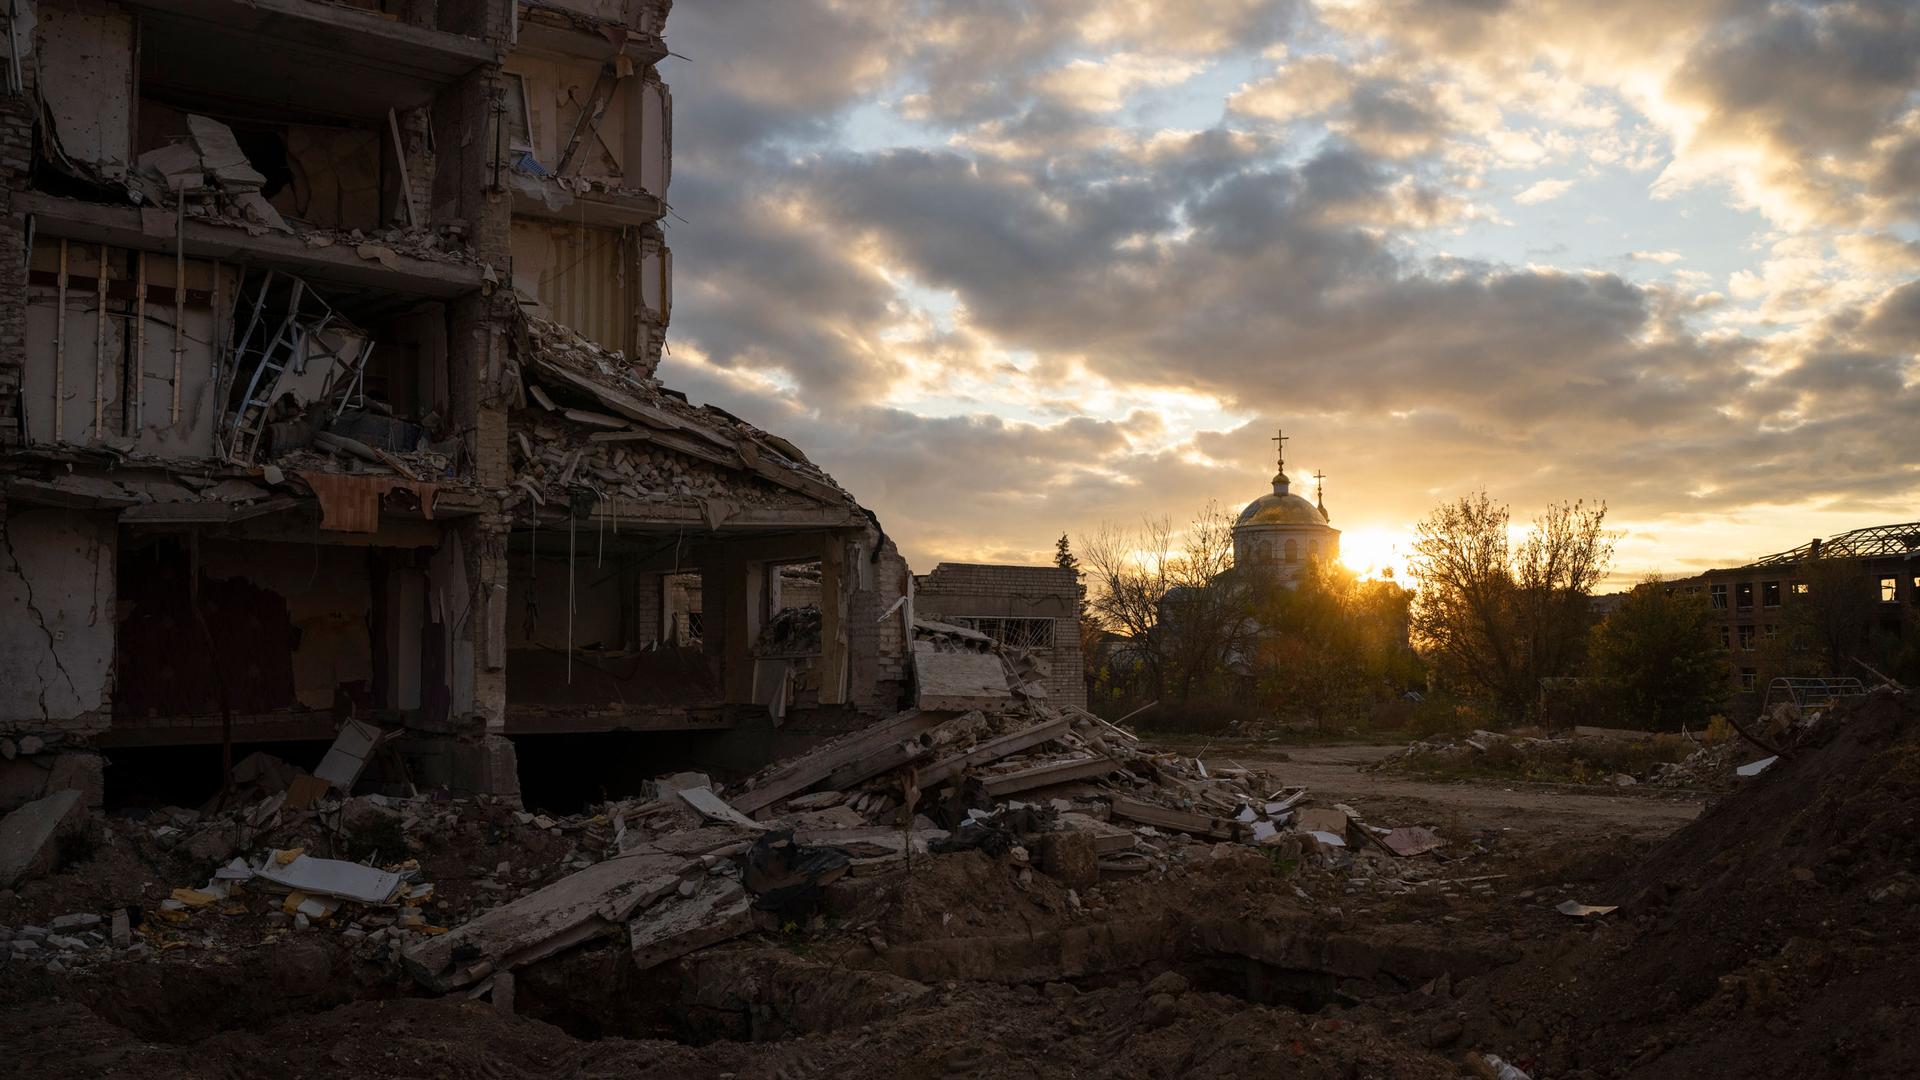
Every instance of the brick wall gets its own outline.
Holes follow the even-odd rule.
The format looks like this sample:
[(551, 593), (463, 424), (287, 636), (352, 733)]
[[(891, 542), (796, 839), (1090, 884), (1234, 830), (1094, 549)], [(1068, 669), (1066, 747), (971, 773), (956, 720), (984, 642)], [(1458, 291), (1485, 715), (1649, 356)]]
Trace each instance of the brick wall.
[(0, 446), (15, 446), (24, 441), (21, 436), (20, 396), (24, 370), (26, 313), (25, 218), (15, 213), (13, 195), (27, 186), (32, 156), (34, 115), (32, 104), (37, 94), (34, 65), (28, 63), (22, 71), (26, 91), (18, 97), (0, 93), (0, 212), (4, 212), (5, 227), (0, 234)]
[(909, 575), (907, 565), (891, 541), (883, 541), (876, 558), (869, 565), (871, 588), (855, 589), (849, 604), (848, 640), (852, 661), (851, 702), (864, 713), (891, 713), (903, 700), (907, 683), (907, 645), (902, 611), (889, 611), (905, 592)]
[(931, 573), (916, 578), (915, 615), (926, 618), (959, 617), (1053, 618), (1053, 647), (1048, 656), (1051, 672), (1044, 682), (1053, 701), (1080, 706), (1085, 704), (1084, 664), (1078, 630), (1082, 591), (1075, 572), (1051, 566), (1019, 566), (984, 564), (941, 563)]

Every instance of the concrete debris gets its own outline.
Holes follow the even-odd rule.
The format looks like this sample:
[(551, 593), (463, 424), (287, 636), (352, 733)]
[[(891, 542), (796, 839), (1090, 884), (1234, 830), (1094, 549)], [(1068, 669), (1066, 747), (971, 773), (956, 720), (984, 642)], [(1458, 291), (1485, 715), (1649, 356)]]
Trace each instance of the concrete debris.
[(916, 703), (925, 709), (1002, 711), (1012, 704), (1012, 695), (1006, 683), (1006, 674), (1000, 657), (993, 653), (959, 649), (942, 649), (932, 640), (915, 640), (913, 648), (913, 666), (916, 688)]
[(339, 860), (314, 858), (303, 853), (275, 851), (266, 859), (252, 867), (253, 875), (262, 880), (297, 892), (349, 899), (365, 903), (385, 903), (392, 899), (401, 883), (401, 875)]
[(367, 763), (377, 748), (397, 736), (399, 732), (386, 732), (368, 723), (349, 718), (343, 724), (328, 752), (312, 774), (344, 794), (350, 793)]
[(692, 887), (661, 899), (628, 923), (634, 967), (645, 970), (705, 947), (740, 936), (754, 928), (750, 898), (739, 882), (730, 879), (709, 877), (682, 885)]
[(78, 790), (65, 789), (23, 805), (0, 819), (0, 888), (10, 889), (24, 879), (46, 873), (55, 867), (61, 838), (86, 828), (88, 819), (82, 795)]
[(766, 827), (743, 814), (713, 793), (709, 787), (703, 786), (678, 790), (677, 795), (709, 821), (724, 824), (735, 824), (749, 829), (760, 830)]
[(517, 486), (535, 506), (567, 501), (570, 488), (590, 492), (597, 499), (699, 506), (715, 526), (738, 504), (784, 504), (796, 500), (851, 510), (857, 504), (818, 466), (779, 449), (790, 444), (716, 409), (691, 405), (663, 389), (646, 364), (599, 346), (566, 327), (523, 312), (515, 341), (527, 397), (537, 408), (515, 410), (510, 419)]
[(1391, 830), (1381, 838), (1384, 845), (1396, 855), (1410, 857), (1426, 854), (1444, 845), (1444, 841), (1429, 828), (1415, 826), (1396, 828)]
[(496, 969), (509, 970), (622, 928), (635, 913), (677, 890), (682, 880), (703, 869), (697, 857), (653, 851), (628, 853), (563, 878), (523, 898), (495, 908), (464, 925), (415, 945), (402, 954), (406, 967), (423, 986), (445, 993), (476, 982)]
[(1557, 905), (1555, 910), (1561, 914), (1577, 918), (1585, 918), (1606, 915), (1618, 910), (1618, 906), (1594, 905), (1586, 905), (1573, 900), (1566, 900)]

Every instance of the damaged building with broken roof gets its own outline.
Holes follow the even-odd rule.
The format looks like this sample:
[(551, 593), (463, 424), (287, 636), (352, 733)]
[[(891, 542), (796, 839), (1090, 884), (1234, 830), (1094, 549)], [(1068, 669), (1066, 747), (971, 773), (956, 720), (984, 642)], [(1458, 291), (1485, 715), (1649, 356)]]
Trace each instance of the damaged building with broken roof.
[(909, 701), (913, 630), (910, 573), (876, 519), (792, 444), (711, 406), (696, 407), (654, 378), (671, 310), (671, 262), (661, 226), (671, 169), (671, 96), (657, 73), (669, 0), (354, 0), (19, 0), (12, 7), (0, 119), (7, 287), (0, 301), (0, 596), (13, 616), (0, 626), (0, 796), (9, 803), (64, 787), (107, 788), (179, 785), (153, 797), (197, 798), (221, 782), (221, 756), (265, 748), (310, 768), (349, 719), (394, 734), (370, 767), (418, 784), (508, 795), (559, 771), (582, 790), (660, 771), (655, 750), (755, 768), (796, 738), (858, 726)]

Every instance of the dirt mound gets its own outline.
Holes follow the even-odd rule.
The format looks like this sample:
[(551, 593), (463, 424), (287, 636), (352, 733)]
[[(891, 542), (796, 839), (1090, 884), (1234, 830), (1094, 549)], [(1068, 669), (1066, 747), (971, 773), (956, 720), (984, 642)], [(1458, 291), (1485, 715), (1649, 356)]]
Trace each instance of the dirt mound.
[(700, 1048), (647, 1039), (577, 1040), (547, 1023), (499, 1015), (487, 1004), (449, 999), (365, 1001), (252, 1029), (226, 1031), (186, 1048), (145, 1043), (69, 1004), (48, 1002), (23, 1009), (43, 1031), (58, 1031), (60, 1045), (25, 1039), (15, 1059), (27, 1075), (49, 1078), (271, 1076), (292, 1080), (437, 1076), (631, 1078), (733, 1075), (740, 1077), (993, 1077), (1029, 1075), (1141, 1077), (1219, 1076), (1436, 1078), (1458, 1075), (1451, 1063), (1424, 1050), (1410, 1049), (1360, 1025), (1259, 1006), (1190, 986), (1183, 977), (1163, 975), (1085, 992), (1061, 983), (1041, 988), (962, 985), (941, 991), (929, 1007), (863, 1028), (769, 1043), (718, 1042)]
[(1480, 1002), (1486, 1029), (1474, 1033), (1492, 1046), (1507, 1038), (1508, 1057), (1538, 1058), (1540, 1070), (1559, 1076), (1911, 1076), (1920, 1060), (1920, 1032), (1899, 1019), (1920, 1002), (1920, 937), (1915, 921), (1920, 884), (1920, 705), (1913, 696), (1878, 693), (1832, 715), (1794, 752), (1662, 844), (1595, 903), (1619, 904), (1621, 910), (1594, 925), (1590, 938), (1551, 958), (1537, 958), (1493, 979)]

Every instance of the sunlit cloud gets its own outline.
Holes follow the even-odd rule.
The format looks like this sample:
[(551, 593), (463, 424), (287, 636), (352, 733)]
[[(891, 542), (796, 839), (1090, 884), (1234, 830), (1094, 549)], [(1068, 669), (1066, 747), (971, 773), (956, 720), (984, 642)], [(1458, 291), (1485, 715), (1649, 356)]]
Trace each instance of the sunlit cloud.
[(676, 7), (668, 31), (675, 105), (675, 309), (663, 379), (791, 436), (875, 511), (918, 567), (941, 558), (1044, 562), (1056, 537), (1165, 514), (1181, 522), (1208, 499), (1236, 508), (1265, 490), (1273, 425), (1300, 429), (1356, 571), (1403, 570), (1409, 528), (1438, 501), (1483, 488), (1528, 515), (1555, 498), (1607, 499), (1625, 532), (1615, 577), (1726, 564), (1856, 525), (1913, 518), (1920, 482), (1909, 432), (1920, 429), (1920, 8), (1897, 0), (1750, 5), (1708, 0), (1435, 4), (1417, 0), (1003, 0), (741, 0)]

